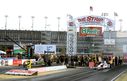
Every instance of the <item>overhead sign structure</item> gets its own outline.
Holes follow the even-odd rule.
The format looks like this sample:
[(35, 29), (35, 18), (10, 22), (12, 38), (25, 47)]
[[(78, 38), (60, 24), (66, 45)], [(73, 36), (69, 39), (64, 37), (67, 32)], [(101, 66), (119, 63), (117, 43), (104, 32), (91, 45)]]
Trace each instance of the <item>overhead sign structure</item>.
[(80, 35), (81, 36), (101, 36), (102, 34), (102, 27), (80, 27), (80, 33), (79, 31)]
[(100, 16), (82, 16), (77, 18), (76, 17), (75, 22), (79, 24), (77, 25), (84, 27), (82, 26), (91, 25), (97, 25), (106, 27), (106, 30), (113, 29), (114, 27), (114, 21), (110, 19)]
[[(87, 16), (83, 16), (75, 18), (72, 17), (74, 16), (68, 15), (67, 16), (67, 45), (66, 54), (68, 55), (72, 55), (70, 56), (78, 54), (77, 53), (77, 28), (81, 27), (80, 28), (80, 36), (98, 36), (102, 35), (102, 28), (103, 27), (105, 27), (106, 30), (110, 30), (114, 28), (114, 21), (110, 19), (100, 16), (92, 16), (94, 15)], [(101, 27), (99, 26), (103, 26)], [(90, 27), (91, 26), (93, 27)]]
[(67, 47), (66, 54), (70, 56), (76, 55), (77, 47), (77, 35), (76, 26), (72, 16), (70, 15), (68, 15), (68, 19), (67, 26), (68, 24), (67, 31)]
[(35, 46), (34, 53), (37, 54), (48, 54), (52, 53), (56, 54), (56, 45), (44, 45), (38, 44), (36, 45)]
[(102, 25), (104, 21), (104, 18), (99, 16), (85, 16), (81, 17), (77, 18), (77, 19), (80, 24), (90, 25), (94, 25), (98, 24)]

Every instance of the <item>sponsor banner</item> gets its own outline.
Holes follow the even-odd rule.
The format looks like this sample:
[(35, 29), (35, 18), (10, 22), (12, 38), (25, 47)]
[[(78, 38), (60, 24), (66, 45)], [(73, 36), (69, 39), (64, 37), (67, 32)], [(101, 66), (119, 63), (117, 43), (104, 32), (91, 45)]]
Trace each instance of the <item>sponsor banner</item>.
[(0, 66), (8, 66), (8, 60), (6, 59), (0, 59)]
[(20, 59), (14, 59), (13, 62), (13, 66), (17, 66), (22, 65), (22, 60)]
[(103, 24), (104, 20), (104, 18), (100, 16), (84, 16), (77, 18), (78, 22), (82, 24), (89, 25), (102, 24)]
[(104, 45), (115, 45), (115, 39), (104, 39)]
[(19, 75), (29, 75), (27, 76), (33, 75), (37, 75), (37, 71), (33, 71), (25, 70), (17, 69), (13, 69), (8, 71), (4, 74), (6, 74)]
[(44, 45), (38, 44), (36, 45), (35, 46), (34, 53), (37, 54), (43, 54), (52, 53), (56, 54), (56, 45)]
[(4, 59), (0, 59), (0, 66), (5, 66), (5, 60)]
[(114, 21), (110, 19), (100, 16), (82, 16), (77, 18), (76, 17), (76, 21), (80, 26), (93, 25), (97, 25), (104, 26), (108, 28), (111, 28), (112, 27), (113, 29), (114, 25)]
[(6, 65), (11, 66), (17, 66), (24, 63), (25, 62), (29, 60), (33, 63), (37, 60), (33, 59), (21, 59), (11, 58), (7, 58), (5, 59), (0, 59), (0, 66), (8, 66)]
[(80, 36), (101, 36), (102, 34), (102, 27), (80, 27)]

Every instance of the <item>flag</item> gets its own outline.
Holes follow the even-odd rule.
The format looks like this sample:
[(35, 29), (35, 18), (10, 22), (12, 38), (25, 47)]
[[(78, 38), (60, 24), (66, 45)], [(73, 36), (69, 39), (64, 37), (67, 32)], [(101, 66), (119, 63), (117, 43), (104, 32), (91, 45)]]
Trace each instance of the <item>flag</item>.
[(93, 11), (93, 7), (91, 5), (90, 7), (90, 11)]
[(114, 11), (114, 16), (118, 16), (119, 15), (115, 12)]
[(67, 16), (69, 19), (73, 19), (73, 16), (69, 14), (67, 14)]

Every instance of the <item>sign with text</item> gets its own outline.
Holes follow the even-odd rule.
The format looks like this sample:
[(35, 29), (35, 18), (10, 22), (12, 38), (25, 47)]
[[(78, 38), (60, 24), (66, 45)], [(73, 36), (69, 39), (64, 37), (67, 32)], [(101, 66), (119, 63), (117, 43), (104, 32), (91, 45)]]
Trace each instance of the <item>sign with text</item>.
[(104, 22), (104, 18), (100, 16), (84, 16), (76, 19), (79, 21), (77, 22), (84, 23), (87, 25), (100, 24), (102, 24)]
[(71, 15), (68, 15), (68, 19), (67, 24), (68, 22), (67, 27), (67, 45), (66, 54), (70, 56), (72, 56), (76, 54), (77, 48), (77, 32), (76, 25), (75, 21)]
[(56, 54), (56, 45), (45, 45), (37, 44), (39, 45), (35, 45), (34, 53), (37, 54), (41, 54), (54, 53)]
[(93, 25), (97, 25), (104, 26), (109, 28), (113, 28), (114, 26), (114, 21), (110, 19), (100, 16), (82, 16), (77, 18), (76, 17), (76, 21), (80, 26)]
[(18, 66), (22, 64), (22, 60), (20, 59), (14, 59), (13, 62), (13, 66)]
[(101, 36), (102, 34), (102, 27), (80, 27), (80, 36)]

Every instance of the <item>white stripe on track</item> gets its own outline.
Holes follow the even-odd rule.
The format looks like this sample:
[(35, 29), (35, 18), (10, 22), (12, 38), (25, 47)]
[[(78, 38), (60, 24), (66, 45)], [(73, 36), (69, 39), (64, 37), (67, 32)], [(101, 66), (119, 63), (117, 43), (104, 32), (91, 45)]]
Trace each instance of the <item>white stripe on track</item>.
[(122, 72), (112, 79), (111, 81), (115, 81), (119, 76), (125, 72), (126, 71), (122, 71)]

